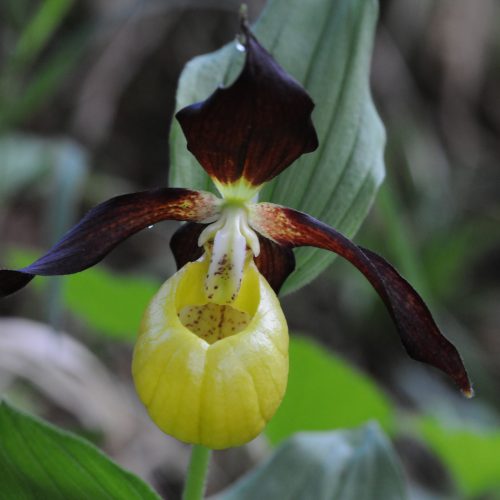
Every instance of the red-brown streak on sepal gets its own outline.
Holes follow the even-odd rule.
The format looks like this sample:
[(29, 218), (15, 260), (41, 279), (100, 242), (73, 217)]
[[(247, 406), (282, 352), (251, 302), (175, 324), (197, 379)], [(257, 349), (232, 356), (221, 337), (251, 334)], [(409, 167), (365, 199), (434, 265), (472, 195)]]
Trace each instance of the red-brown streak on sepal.
[(295, 268), (295, 257), (292, 249), (277, 244), (270, 240), (259, 235), (260, 253), (255, 259), (256, 265), (260, 272), (266, 279), (277, 295), (278, 294), (284, 282)]
[(441, 333), (424, 301), (405, 279), (388, 263), (380, 256), (373, 252), (359, 247), (334, 229), (304, 213), (268, 203), (261, 203), (253, 207), (250, 222), (254, 229), (279, 244), (290, 247), (305, 246), (312, 246), (332, 251), (345, 258), (360, 270), (375, 288), (383, 300), (396, 325), (402, 341), (409, 355), (416, 360), (430, 364), (451, 376), (466, 396), (471, 397), (473, 392), (467, 373), (457, 350)]
[(59, 275), (76, 273), (94, 265), (105, 257), (115, 246), (128, 237), (146, 227), (164, 220), (178, 220), (201, 221), (213, 217), (218, 211), (218, 200), (213, 194), (178, 188), (163, 188), (115, 197), (95, 207), (53, 247), (42, 257), (30, 265), (17, 271), (11, 270), (0, 270), (0, 297), (8, 295), (22, 288), (36, 275)]
[(236, 81), (228, 88), (219, 88), (205, 101), (191, 105), (179, 111), (176, 115), (187, 139), (187, 146), (210, 176), (225, 184), (231, 183), (243, 177), (256, 186), (269, 180), (281, 172), (301, 155), (316, 150), (318, 143), (316, 133), (311, 120), (311, 114), (314, 104), (302, 86), (282, 69), (244, 25), (243, 30), (246, 40), (246, 60), (242, 71)]
[(204, 251), (203, 247), (198, 247), (198, 240), (201, 233), (206, 226), (205, 224), (193, 223), (189, 222), (180, 226), (171, 238), (170, 247), (173, 253), (178, 270), (179, 269), (189, 262), (195, 261), (201, 257)]

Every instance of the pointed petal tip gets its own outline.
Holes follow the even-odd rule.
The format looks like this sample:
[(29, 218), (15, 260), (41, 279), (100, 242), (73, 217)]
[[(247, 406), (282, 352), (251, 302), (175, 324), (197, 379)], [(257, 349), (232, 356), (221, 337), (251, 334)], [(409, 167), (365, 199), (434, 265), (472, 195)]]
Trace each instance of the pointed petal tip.
[(36, 275), (47, 276), (73, 274), (84, 270), (98, 263), (114, 248), (125, 239), (148, 226), (164, 220), (179, 220), (198, 221), (209, 220), (217, 214), (219, 209), (218, 200), (213, 194), (180, 188), (161, 188), (118, 196), (100, 204), (87, 213), (65, 236), (44, 255), (28, 266), (20, 270), (0, 270), (0, 298), (12, 294), (25, 286)]
[(473, 387), (469, 384), (467, 387), (463, 388), (461, 388), (461, 391), (465, 398), (470, 399), (471, 399), (475, 396), (475, 392)]
[(259, 203), (252, 208), (250, 223), (257, 232), (281, 245), (290, 247), (305, 246), (313, 246), (334, 252), (346, 259), (361, 271), (380, 295), (393, 319), (403, 344), (409, 356), (416, 360), (435, 367), (449, 376), (456, 384), (467, 398), (472, 398), (474, 393), (462, 360), (456, 348), (441, 332), (422, 298), (402, 276), (384, 259), (374, 252), (358, 246), (334, 229), (304, 213), (269, 203)]
[(6, 269), (2, 269), (0, 272), (0, 299), (8, 296), (18, 291), (27, 285), (34, 277), (32, 274), (27, 273), (20, 271)]
[(437, 366), (437, 367), (442, 369), (442, 371), (449, 375), (455, 383), (457, 387), (466, 399), (472, 399), (475, 395), (475, 391), (470, 380), (460, 355), (457, 350), (453, 346), (455, 353), (455, 360), (454, 367), (449, 366), (447, 371), (441, 367)]

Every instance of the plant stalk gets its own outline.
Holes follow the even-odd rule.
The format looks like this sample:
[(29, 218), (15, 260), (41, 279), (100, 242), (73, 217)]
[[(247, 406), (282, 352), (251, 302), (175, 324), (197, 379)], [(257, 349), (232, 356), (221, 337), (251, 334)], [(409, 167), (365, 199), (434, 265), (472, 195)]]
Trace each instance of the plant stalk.
[(191, 456), (182, 498), (184, 500), (199, 500), (203, 499), (209, 462), (212, 450), (200, 445), (192, 445)]

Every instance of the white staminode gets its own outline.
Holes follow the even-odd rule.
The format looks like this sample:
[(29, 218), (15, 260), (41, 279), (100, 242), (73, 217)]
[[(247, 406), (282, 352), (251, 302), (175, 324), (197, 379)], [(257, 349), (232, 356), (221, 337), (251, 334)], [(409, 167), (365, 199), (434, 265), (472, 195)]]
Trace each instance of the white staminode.
[(212, 302), (222, 304), (228, 304), (234, 301), (238, 294), (242, 279), (245, 263), (249, 249), (254, 256), (259, 256), (260, 248), (258, 237), (249, 226), (247, 209), (241, 205), (228, 205), (223, 208), (219, 219), (205, 228), (199, 237), (198, 244), (201, 246), (213, 239), (213, 244), (210, 257), (210, 263), (205, 283), (205, 289), (208, 299)]

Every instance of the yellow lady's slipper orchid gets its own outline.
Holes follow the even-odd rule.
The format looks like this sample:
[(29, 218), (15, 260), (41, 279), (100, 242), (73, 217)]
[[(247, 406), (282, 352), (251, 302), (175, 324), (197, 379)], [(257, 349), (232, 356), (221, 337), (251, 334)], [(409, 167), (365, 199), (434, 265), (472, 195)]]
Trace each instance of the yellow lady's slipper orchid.
[(180, 270), (164, 284), (146, 311), (134, 354), (133, 373), (138, 393), (152, 418), (162, 430), (182, 440), (217, 448), (239, 445), (255, 437), (275, 412), (284, 394), (288, 373), (287, 326), (275, 294), (294, 268), (293, 247), (313, 246), (334, 252), (348, 260), (364, 274), (384, 301), (409, 356), (434, 366), (451, 376), (465, 395), (472, 396), (471, 384), (457, 350), (441, 333), (425, 303), (407, 281), (379, 255), (355, 244), (334, 229), (304, 213), (267, 202), (258, 203), (258, 194), (263, 185), (304, 154), (316, 150), (318, 142), (311, 115), (314, 105), (306, 91), (278, 65), (243, 23), (246, 57), (242, 71), (232, 86), (217, 89), (208, 99), (180, 110), (176, 116), (187, 139), (187, 147), (211, 177), (221, 197), (209, 193), (178, 188), (165, 188), (119, 196), (95, 207), (47, 253), (29, 266), (19, 270), (0, 270), (0, 297), (21, 289), (37, 275), (69, 274), (81, 271), (99, 262), (120, 242), (145, 227), (167, 219), (188, 221), (172, 237), (171, 246)]
[(204, 283), (208, 270), (208, 258), (186, 265), (164, 284), (149, 305), (144, 316), (134, 354), (132, 369), (137, 391), (153, 421), (165, 432), (187, 442), (199, 444), (215, 449), (241, 445), (257, 436), (277, 409), (284, 395), (288, 374), (288, 334), (286, 321), (275, 293), (251, 261), (246, 263), (238, 296), (230, 305), (209, 301), (204, 290)]

